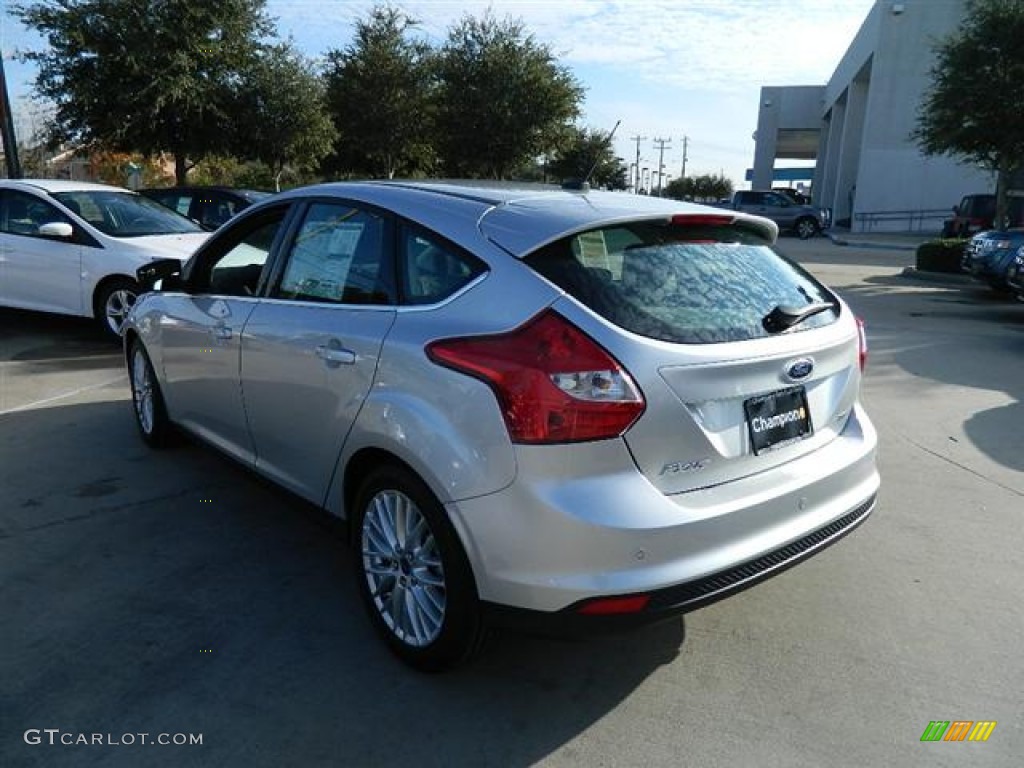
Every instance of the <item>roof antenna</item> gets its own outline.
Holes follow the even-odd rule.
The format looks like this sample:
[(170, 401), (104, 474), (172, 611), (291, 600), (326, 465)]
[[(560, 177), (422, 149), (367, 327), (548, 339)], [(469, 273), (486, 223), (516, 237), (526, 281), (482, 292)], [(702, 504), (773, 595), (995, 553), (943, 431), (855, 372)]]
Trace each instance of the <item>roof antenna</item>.
[(593, 163), (583, 180), (579, 181), (575, 180), (571, 180), (562, 185), (565, 189), (575, 189), (584, 192), (590, 191), (589, 181), (601, 159), (600, 155), (611, 143), (611, 141), (617, 129), (621, 123), (621, 119), (615, 123), (613, 128), (609, 133), (602, 144), (599, 148)]

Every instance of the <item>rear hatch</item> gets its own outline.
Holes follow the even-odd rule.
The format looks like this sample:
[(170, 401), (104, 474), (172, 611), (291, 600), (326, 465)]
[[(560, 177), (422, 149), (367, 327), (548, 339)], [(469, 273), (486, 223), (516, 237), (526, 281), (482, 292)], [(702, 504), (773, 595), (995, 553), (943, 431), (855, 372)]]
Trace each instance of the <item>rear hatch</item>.
[(566, 235), (525, 256), (524, 262), (567, 293), (553, 308), (594, 339), (620, 362), (643, 394), (645, 411), (623, 435), (639, 470), (666, 495), (713, 486), (776, 467), (818, 449), (839, 435), (856, 401), (860, 377), (861, 339), (856, 321), (839, 299), (802, 269), (778, 255), (770, 246), (774, 232), (754, 220), (736, 219), (733, 215), (687, 213), (654, 220), (619, 221)]

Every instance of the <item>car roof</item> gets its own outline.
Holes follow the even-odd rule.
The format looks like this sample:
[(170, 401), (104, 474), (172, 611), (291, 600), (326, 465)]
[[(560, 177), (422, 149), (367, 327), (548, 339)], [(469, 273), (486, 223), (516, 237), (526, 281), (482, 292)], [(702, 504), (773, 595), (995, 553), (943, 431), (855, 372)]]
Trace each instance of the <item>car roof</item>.
[(257, 195), (262, 196), (274, 194), (271, 192), (246, 188), (241, 188), (218, 185), (178, 185), (166, 187), (149, 187), (138, 190), (142, 193), (180, 191), (186, 192), (195, 191), (211, 191), (232, 193), (244, 196), (247, 195)]
[(275, 195), (274, 200), (286, 200), (293, 197), (332, 196), (354, 199), (382, 206), (425, 226), (451, 233), (451, 227), (472, 228), (513, 255), (522, 256), (554, 240), (585, 230), (627, 221), (664, 220), (678, 214), (710, 214), (752, 221), (770, 241), (777, 236), (777, 227), (770, 222), (743, 214), (667, 198), (657, 198), (623, 192), (563, 189), (557, 186), (516, 182), (421, 180), (338, 182), (295, 189)]
[(91, 182), (56, 179), (4, 179), (0, 181), (4, 187), (15, 188), (32, 187), (50, 193), (55, 193), (77, 191), (103, 191), (130, 192), (132, 191), (121, 187)]

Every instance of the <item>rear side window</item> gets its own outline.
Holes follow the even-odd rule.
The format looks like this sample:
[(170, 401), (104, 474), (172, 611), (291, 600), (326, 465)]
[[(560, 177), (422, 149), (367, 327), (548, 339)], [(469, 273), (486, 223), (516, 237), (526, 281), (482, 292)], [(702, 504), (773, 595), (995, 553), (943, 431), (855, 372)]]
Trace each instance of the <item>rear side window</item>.
[(837, 316), (835, 298), (806, 272), (776, 254), (762, 238), (733, 225), (690, 225), (643, 222), (583, 232), (545, 247), (524, 259), (528, 265), (598, 314), (626, 330), (655, 339), (678, 343), (701, 344), (745, 340), (772, 335), (763, 327), (764, 318), (777, 307), (798, 308), (817, 303), (833, 303), (833, 308), (807, 318), (789, 331), (805, 330), (833, 323)]
[(406, 304), (421, 305), (438, 303), (455, 293), (485, 271), (485, 266), (479, 261), (426, 233), (403, 225), (400, 232), (400, 273), (403, 298)]

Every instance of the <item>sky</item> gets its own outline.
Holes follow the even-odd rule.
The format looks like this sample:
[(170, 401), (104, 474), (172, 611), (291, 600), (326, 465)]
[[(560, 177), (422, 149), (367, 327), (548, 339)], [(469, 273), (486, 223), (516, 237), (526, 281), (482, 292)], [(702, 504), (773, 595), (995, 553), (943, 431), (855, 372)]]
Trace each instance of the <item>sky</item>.
[[(752, 166), (760, 87), (765, 86), (826, 84), (875, 0), (414, 0), (390, 2), (420, 23), (417, 33), (436, 46), (444, 42), (449, 28), (466, 14), (480, 16), (490, 7), (496, 16), (520, 19), (537, 41), (545, 44), (586, 89), (581, 124), (609, 132), (621, 120), (614, 137), (615, 152), (629, 164), (636, 161), (637, 143), (629, 138), (640, 136), (641, 167), (655, 168), (660, 160), (654, 139), (665, 139), (664, 172), (674, 178), (682, 172), (684, 137), (687, 145), (686, 175), (724, 173), (739, 188), (744, 186), (744, 172)], [(280, 38), (291, 38), (308, 57), (316, 58), (350, 44), (355, 20), (366, 18), (374, 0), (267, 0), (268, 14), (275, 18)], [(5, 14), (0, 19), (0, 39), (9, 91), (20, 131), (40, 112), (31, 95), (32, 67), (11, 58), (18, 51), (41, 47), (42, 40)]]

